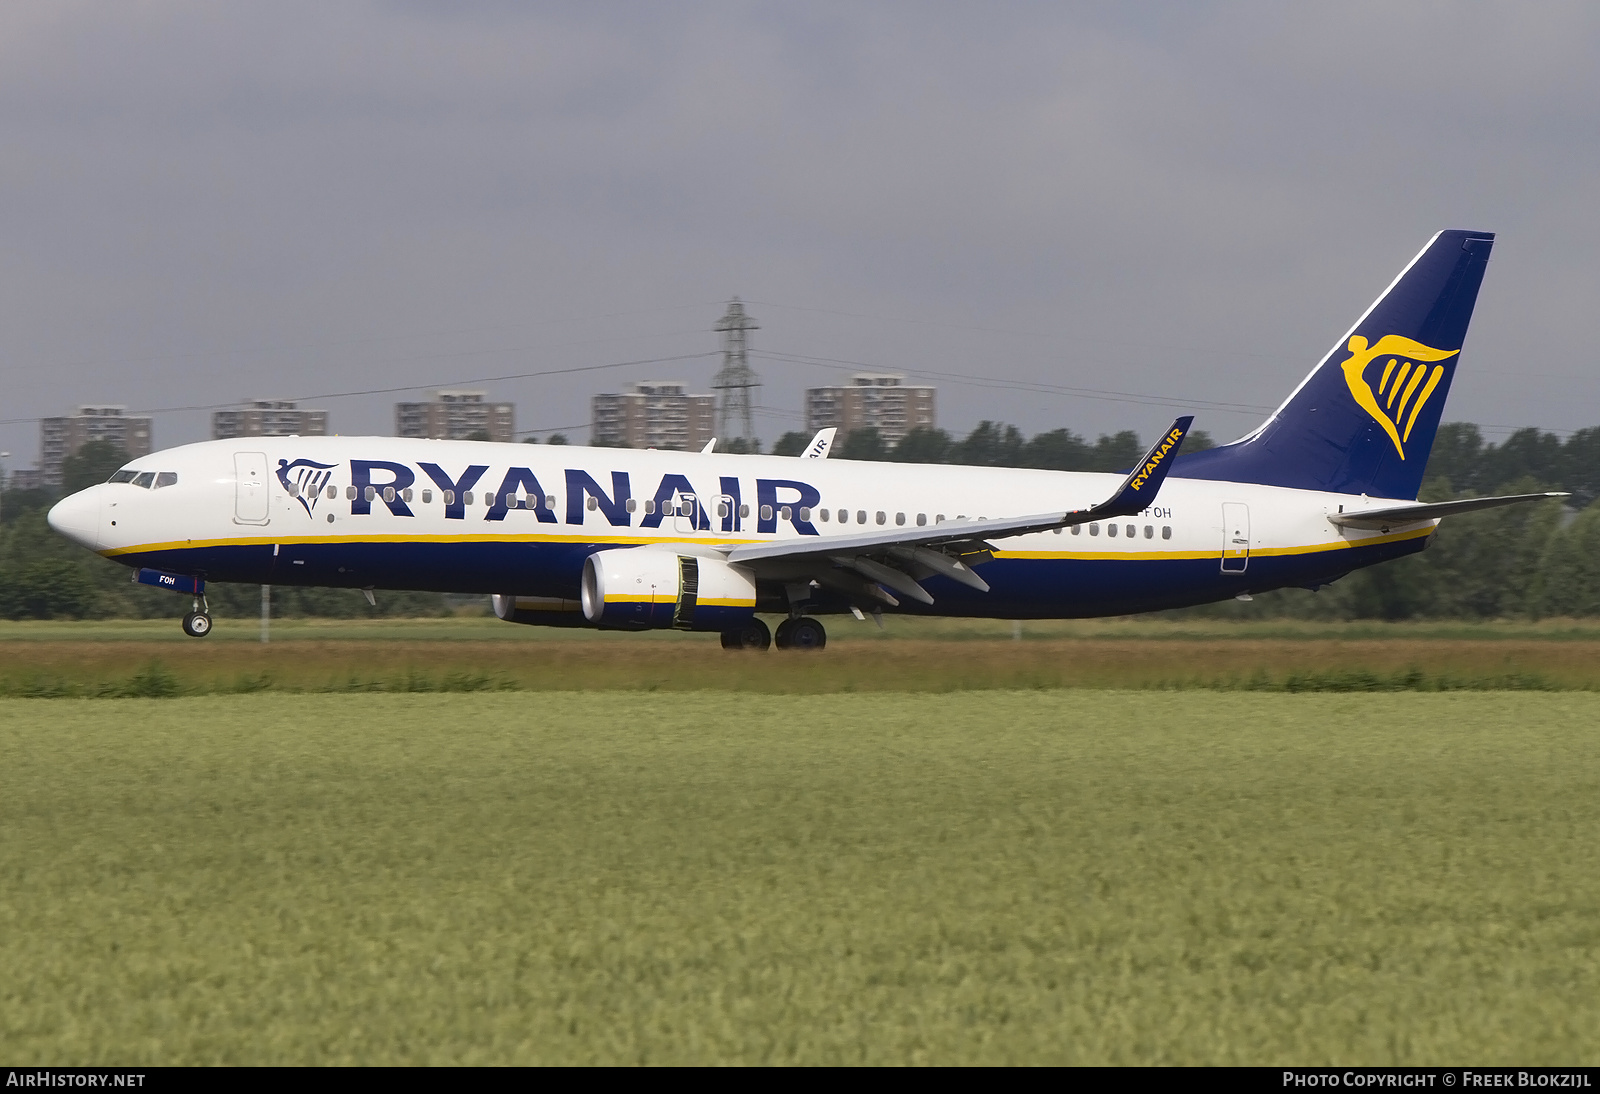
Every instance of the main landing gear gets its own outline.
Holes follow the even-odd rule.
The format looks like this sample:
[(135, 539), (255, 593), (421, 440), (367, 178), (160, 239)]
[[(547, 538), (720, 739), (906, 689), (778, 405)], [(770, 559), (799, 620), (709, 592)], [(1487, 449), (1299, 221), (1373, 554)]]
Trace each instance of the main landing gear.
[(201, 638), (206, 637), (212, 630), (212, 621), (208, 611), (208, 607), (203, 598), (196, 597), (193, 603), (193, 610), (182, 618), (182, 628), (184, 633), (191, 637)]
[(778, 627), (775, 636), (775, 643), (779, 649), (819, 650), (825, 647), (827, 639), (825, 628), (821, 622), (813, 617), (802, 617), (785, 619)]
[(721, 648), (733, 650), (764, 650), (775, 644), (780, 649), (818, 650), (826, 646), (826, 632), (821, 622), (811, 617), (787, 618), (777, 626), (775, 637), (763, 620), (752, 618), (739, 627), (721, 633)]
[(772, 643), (772, 635), (766, 624), (759, 619), (753, 617), (736, 628), (722, 632), (721, 637), (722, 648), (732, 650), (767, 650)]

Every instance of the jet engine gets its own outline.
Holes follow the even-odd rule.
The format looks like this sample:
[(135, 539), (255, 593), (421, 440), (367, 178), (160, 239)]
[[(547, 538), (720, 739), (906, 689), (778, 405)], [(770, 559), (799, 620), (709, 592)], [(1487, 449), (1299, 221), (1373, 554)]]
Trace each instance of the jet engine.
[(581, 589), (581, 604), (585, 618), (595, 626), (636, 630), (673, 628), (685, 630), (727, 632), (753, 617), (757, 588), (751, 571), (718, 558), (677, 553), (665, 547), (602, 550), (586, 558)]

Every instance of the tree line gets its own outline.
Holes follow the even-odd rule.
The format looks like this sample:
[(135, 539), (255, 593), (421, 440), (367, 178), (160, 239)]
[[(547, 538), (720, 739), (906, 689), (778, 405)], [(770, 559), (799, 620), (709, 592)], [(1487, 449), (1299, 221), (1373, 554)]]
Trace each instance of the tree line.
[[(1471, 423), (1449, 423), (1439, 428), (1421, 495), (1424, 500), (1552, 490), (1571, 491), (1567, 504), (1539, 503), (1450, 517), (1422, 554), (1354, 573), (1318, 591), (1286, 590), (1256, 596), (1252, 604), (1229, 603), (1184, 610), (1185, 614), (1246, 617), (1279, 616), (1313, 619), (1472, 619), (1600, 616), (1600, 473), (1600, 428), (1581, 430), (1567, 437), (1525, 428), (1494, 444)], [(181, 615), (174, 595), (131, 583), (128, 569), (83, 550), (48, 530), (44, 515), (58, 494), (34, 489), (0, 494), (0, 619), (154, 617)], [(888, 446), (874, 430), (860, 430), (842, 439), (835, 455), (846, 458), (1108, 472), (1125, 470), (1141, 456), (1145, 446), (1132, 430), (1102, 435), (1092, 442), (1064, 428), (1026, 437), (1014, 426), (985, 421), (961, 438), (933, 429), (913, 430), (899, 445)], [(429, 593), (380, 593), (374, 609), (357, 590), (274, 588), (274, 615), (347, 617), (441, 615), (460, 603)], [(65, 462), (64, 494), (104, 480), (128, 457), (105, 442), (93, 442)], [(216, 614), (249, 617), (259, 610), (259, 587), (213, 584), (207, 591)], [(811, 437), (790, 432), (773, 445), (774, 454), (798, 454)], [(1185, 445), (1209, 446), (1209, 439), (1196, 430)]]

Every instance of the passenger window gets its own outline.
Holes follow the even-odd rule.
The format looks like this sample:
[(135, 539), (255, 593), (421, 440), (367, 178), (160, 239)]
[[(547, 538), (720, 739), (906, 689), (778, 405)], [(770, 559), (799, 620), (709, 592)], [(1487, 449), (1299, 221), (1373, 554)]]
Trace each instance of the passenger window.
[(935, 518), (935, 523), (943, 523), (946, 518), (944, 514), (937, 514)]
[(409, 488), (407, 488), (402, 491), (402, 500), (408, 503), (412, 501), (413, 495), (413, 491)]
[(549, 508), (555, 508), (558, 503), (558, 499), (556, 495), (548, 495), (545, 500)]
[(335, 500), (337, 497), (337, 487), (333, 485), (329, 485), (327, 488), (326, 497), (330, 500)]
[(421, 499), (422, 503), (427, 504), (432, 502), (432, 494), (431, 490), (425, 489), (422, 492)]
[(376, 499), (376, 488), (371, 485), (365, 486), (364, 496), (365, 500), (370, 503)]
[(895, 522), (897, 526), (903, 526), (905, 523), (905, 514), (902, 512), (897, 512), (896, 515)]
[(391, 503), (395, 501), (396, 496), (396, 492), (393, 486), (386, 486), (383, 490), (383, 498), (386, 503)]
[(157, 489), (175, 485), (178, 480), (177, 474), (172, 472), (158, 473), (154, 485)]
[(455, 494), (453, 490), (445, 490), (442, 495), (442, 499), (447, 506), (455, 505)]
[(592, 496), (587, 498), (587, 509), (590, 511), (595, 511), (598, 507), (598, 499)]
[(1128, 538), (1136, 538), (1136, 526), (1130, 524), (1130, 525), (1125, 526), (1125, 533)]
[(878, 511), (876, 514), (876, 520), (877, 524), (882, 525), (886, 523), (886, 514), (882, 511)]
[(748, 518), (750, 514), (750, 507), (747, 503), (740, 506), (740, 516), (743, 518)]
[(866, 524), (868, 520), (866, 511), (857, 511), (856, 522), (862, 524)]
[(655, 513), (656, 507), (656, 503), (654, 499), (646, 499), (644, 503), (644, 511), (647, 515)]
[(463, 498), (463, 504), (469, 506), (474, 504), (474, 493), (471, 491), (465, 491), (462, 496)]
[(1154, 532), (1153, 526), (1147, 525), (1144, 528), (1144, 535), (1147, 540), (1153, 538)]
[(627, 512), (632, 513), (637, 510), (637, 500), (631, 497), (626, 500), (625, 507)]
[[(727, 502), (723, 501), (719, 501), (717, 507), (716, 514), (719, 519), (726, 519), (730, 514), (730, 508)], [(804, 510), (801, 512), (804, 514)]]
[(132, 482), (138, 472), (131, 470), (123, 469), (114, 472), (108, 480), (109, 483), (125, 483)]
[(1089, 526), (1089, 534), (1092, 536), (1098, 536), (1100, 531), (1098, 523), (1091, 523)]
[(799, 518), (802, 521), (810, 521), (811, 511), (808, 507), (801, 507), (798, 512)]
[(299, 484), (291, 481), (286, 488), (288, 496), (292, 498), (298, 497), (300, 491)]
[(773, 510), (771, 505), (762, 505), (760, 511), (760, 519), (763, 521), (768, 521), (773, 519)]
[(143, 488), (151, 488), (156, 473), (150, 472), (139, 473), (133, 481), (134, 485)]
[(1113, 523), (1106, 525), (1106, 532), (1109, 537), (1116, 537), (1118, 533), (1118, 526)]
[(346, 488), (346, 492), (347, 500), (355, 500), (357, 496), (357, 491), (355, 486), (352, 485)]
[(927, 517), (925, 513), (918, 513), (916, 522), (918, 527), (926, 526), (927, 522)]
[(1170, 540), (1172, 531), (1171, 526), (1163, 526), (1162, 531), (1162, 538), (1165, 540)]
[(1082, 526), (1076, 524), (1071, 527), (1071, 534), (1076, 536), (1081, 534), (1082, 530)]
[(838, 521), (842, 524), (849, 524), (849, 511), (845, 509), (838, 509)]
[(1060, 526), (1056, 526), (1056, 527), (1052, 529), (1052, 532), (1057, 535), (1061, 534), (1062, 530)]
[(828, 522), (829, 518), (830, 510), (823, 508), (818, 513), (819, 517), (822, 522)]
[(792, 511), (790, 506), (782, 506), (779, 513), (781, 519), (787, 521), (792, 519)]

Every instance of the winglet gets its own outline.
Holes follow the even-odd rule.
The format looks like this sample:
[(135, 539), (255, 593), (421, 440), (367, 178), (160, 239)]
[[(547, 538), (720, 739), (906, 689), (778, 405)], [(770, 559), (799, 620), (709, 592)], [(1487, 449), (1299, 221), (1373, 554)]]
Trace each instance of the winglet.
[(712, 437), (701, 450), (701, 454), (709, 454), (713, 453), (718, 438)]
[(1089, 519), (1107, 518), (1131, 515), (1141, 512), (1152, 504), (1176, 457), (1178, 451), (1193, 422), (1193, 416), (1182, 416), (1175, 420), (1172, 427), (1156, 442), (1129, 474), (1116, 494), (1086, 512)]
[(826, 459), (830, 451), (837, 431), (837, 427), (828, 427), (819, 430), (802, 454), (802, 458)]

